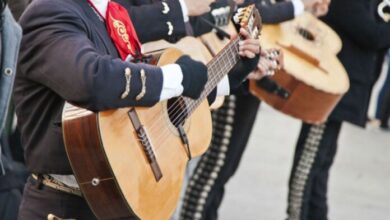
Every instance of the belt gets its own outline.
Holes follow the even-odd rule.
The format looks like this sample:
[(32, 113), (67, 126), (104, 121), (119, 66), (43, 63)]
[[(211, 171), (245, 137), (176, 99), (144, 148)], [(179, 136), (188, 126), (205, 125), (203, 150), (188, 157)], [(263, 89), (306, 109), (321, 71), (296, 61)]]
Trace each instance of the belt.
[(52, 214), (49, 214), (47, 218), (47, 220), (77, 220), (75, 219), (63, 219), (56, 216)]
[(38, 174), (32, 174), (32, 178), (36, 180), (40, 183), (46, 186), (57, 190), (63, 192), (71, 194), (82, 197), (82, 193), (80, 189), (68, 186), (61, 182), (56, 180), (52, 177), (49, 175), (45, 174), (41, 174), (37, 175)]

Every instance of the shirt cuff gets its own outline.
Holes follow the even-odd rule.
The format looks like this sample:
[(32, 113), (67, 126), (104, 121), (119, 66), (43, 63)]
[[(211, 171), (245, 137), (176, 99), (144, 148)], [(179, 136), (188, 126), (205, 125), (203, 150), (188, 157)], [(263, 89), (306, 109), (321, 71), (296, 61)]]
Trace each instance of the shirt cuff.
[(303, 0), (294, 0), (290, 1), (292, 2), (294, 9), (294, 16), (297, 16), (303, 13), (304, 11), (304, 5), (302, 1)]
[(227, 75), (225, 75), (223, 79), (218, 83), (217, 88), (217, 96), (226, 96), (230, 94), (230, 89), (229, 80)]
[(160, 96), (160, 101), (166, 100), (171, 98), (176, 97), (181, 95), (184, 89), (182, 85), (183, 75), (182, 71), (179, 65), (175, 64), (170, 64), (161, 67), (163, 78), (163, 83), (162, 90)]
[(184, 0), (179, 0), (180, 3), (183, 16), (184, 22), (188, 22), (189, 21), (188, 10), (188, 9)]

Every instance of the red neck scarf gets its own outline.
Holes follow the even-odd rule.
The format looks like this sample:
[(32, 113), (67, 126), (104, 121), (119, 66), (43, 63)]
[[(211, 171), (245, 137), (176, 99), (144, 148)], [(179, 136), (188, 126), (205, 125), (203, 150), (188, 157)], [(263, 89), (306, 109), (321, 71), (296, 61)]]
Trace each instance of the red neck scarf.
[(92, 2), (89, 0), (88, 1), (91, 6), (105, 22), (107, 30), (117, 49), (123, 61), (130, 55), (135, 58), (139, 58), (141, 55), (141, 44), (139, 40), (128, 12), (124, 7), (117, 3), (112, 1), (108, 1), (108, 3), (105, 20)]

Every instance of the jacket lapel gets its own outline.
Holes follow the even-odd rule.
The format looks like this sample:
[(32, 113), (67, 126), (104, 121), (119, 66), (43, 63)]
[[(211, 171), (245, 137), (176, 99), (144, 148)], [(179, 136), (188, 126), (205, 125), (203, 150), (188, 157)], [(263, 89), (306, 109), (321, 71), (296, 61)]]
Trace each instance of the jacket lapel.
[(107, 54), (114, 55), (117, 57), (119, 57), (118, 51), (117, 50), (111, 39), (108, 34), (105, 23), (101, 19), (100, 17), (89, 4), (87, 1), (84, 1), (76, 0), (81, 6), (81, 7), (85, 14), (84, 13), (83, 19), (87, 20), (90, 25), (89, 27), (91, 30), (92, 34), (96, 34), (100, 40), (103, 44), (104, 45), (96, 45), (99, 47), (103, 46), (105, 49)]

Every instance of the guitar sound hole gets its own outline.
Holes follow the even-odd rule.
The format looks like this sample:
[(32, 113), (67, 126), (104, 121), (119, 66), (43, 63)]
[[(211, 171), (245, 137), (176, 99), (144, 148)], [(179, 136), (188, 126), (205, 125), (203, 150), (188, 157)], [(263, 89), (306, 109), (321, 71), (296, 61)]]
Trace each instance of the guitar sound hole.
[(179, 126), (184, 124), (187, 117), (188, 116), (187, 111), (186, 104), (183, 98), (181, 97), (177, 98), (169, 99), (168, 102), (167, 106), (168, 108), (168, 115), (171, 122), (175, 127), (179, 127)]
[(308, 30), (304, 28), (299, 27), (298, 29), (298, 33), (305, 39), (311, 41), (315, 41), (315, 37), (314, 34), (313, 34)]

